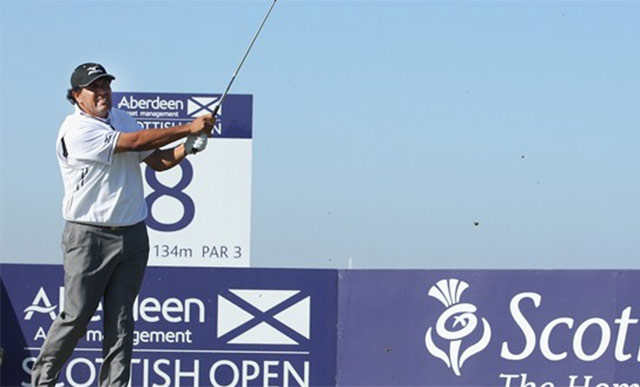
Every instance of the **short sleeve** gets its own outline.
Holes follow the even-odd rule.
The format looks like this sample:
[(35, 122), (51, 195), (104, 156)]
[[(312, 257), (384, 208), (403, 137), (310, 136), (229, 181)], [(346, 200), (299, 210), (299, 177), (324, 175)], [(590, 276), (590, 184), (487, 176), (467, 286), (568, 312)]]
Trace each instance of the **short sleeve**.
[(63, 138), (69, 158), (81, 161), (91, 161), (106, 164), (111, 164), (119, 135), (119, 132), (105, 127), (104, 129), (93, 125), (82, 125), (66, 133)]

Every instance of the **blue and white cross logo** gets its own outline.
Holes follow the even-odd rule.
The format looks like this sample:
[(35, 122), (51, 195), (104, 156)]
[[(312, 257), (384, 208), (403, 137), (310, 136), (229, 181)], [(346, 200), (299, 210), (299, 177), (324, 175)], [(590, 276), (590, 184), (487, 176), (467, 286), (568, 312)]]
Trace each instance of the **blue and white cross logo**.
[(308, 344), (310, 337), (310, 322), (311, 298), (308, 293), (297, 290), (230, 289), (218, 295), (217, 316), (217, 338), (222, 342), (229, 344), (279, 345), (299, 345)]
[[(187, 108), (187, 114), (192, 117), (196, 117), (212, 113), (214, 109), (218, 103), (219, 97), (206, 97), (202, 96), (198, 97), (193, 96), (188, 99)], [(220, 116), (222, 113), (222, 106), (218, 111), (217, 116)]]

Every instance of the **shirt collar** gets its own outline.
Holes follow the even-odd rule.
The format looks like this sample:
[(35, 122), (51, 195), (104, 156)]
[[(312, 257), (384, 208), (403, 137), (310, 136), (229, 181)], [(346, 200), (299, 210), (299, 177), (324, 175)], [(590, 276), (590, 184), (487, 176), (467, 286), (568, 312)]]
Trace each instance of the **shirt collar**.
[(108, 125), (110, 125), (111, 116), (111, 112), (109, 110), (107, 117), (105, 118), (98, 117), (92, 116), (86, 113), (81, 109), (79, 107), (76, 103), (74, 106), (75, 112), (76, 113), (88, 118), (95, 119), (99, 121)]

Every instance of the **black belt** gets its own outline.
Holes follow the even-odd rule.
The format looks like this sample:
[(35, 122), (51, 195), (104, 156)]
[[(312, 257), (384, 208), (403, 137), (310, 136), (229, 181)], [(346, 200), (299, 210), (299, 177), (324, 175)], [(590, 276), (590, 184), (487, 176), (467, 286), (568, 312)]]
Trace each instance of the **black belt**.
[(122, 226), (104, 226), (93, 224), (79, 222), (75, 222), (69, 221), (73, 223), (85, 226), (93, 227), (105, 230), (112, 231), (121, 231), (133, 228), (142, 222), (137, 223), (132, 225)]
[(131, 225), (129, 226), (99, 226), (99, 227), (107, 229), (111, 231), (119, 231), (129, 229), (134, 227), (136, 225)]

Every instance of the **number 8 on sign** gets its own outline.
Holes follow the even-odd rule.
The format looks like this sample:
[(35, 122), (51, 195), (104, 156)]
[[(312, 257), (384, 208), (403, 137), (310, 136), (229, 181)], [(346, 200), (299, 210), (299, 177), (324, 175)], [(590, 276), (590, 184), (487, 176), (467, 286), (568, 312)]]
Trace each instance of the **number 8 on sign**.
[[(148, 184), (154, 191), (145, 198), (148, 210), (148, 215), (146, 221), (147, 226), (154, 230), (167, 232), (180, 230), (188, 226), (194, 218), (195, 212), (195, 206), (193, 201), (183, 190), (191, 183), (193, 176), (193, 168), (189, 161), (185, 159), (179, 164), (182, 174), (180, 181), (175, 186), (171, 187), (165, 186), (157, 179), (155, 171), (147, 166), (145, 172), (145, 176)], [(182, 204), (184, 211), (182, 217), (177, 221), (173, 223), (163, 223), (154, 218), (152, 210), (153, 205), (157, 199), (165, 195), (176, 199)]]

